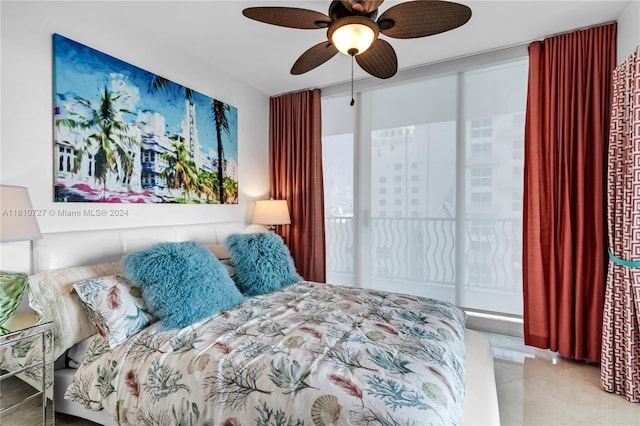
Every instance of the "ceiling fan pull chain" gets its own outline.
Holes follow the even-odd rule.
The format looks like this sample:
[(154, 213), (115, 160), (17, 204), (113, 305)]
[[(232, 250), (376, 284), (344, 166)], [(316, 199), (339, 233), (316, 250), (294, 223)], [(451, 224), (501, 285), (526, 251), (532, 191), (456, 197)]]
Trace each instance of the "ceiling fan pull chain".
[(352, 98), (351, 99), (350, 106), (354, 106), (355, 102), (354, 97), (354, 61), (355, 55), (353, 54), (350, 56), (352, 57), (351, 70), (351, 94)]

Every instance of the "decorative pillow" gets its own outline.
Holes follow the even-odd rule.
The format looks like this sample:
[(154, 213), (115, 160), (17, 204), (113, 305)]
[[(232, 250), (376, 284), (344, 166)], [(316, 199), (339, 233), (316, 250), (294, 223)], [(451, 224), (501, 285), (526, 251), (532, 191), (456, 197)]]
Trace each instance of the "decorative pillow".
[(231, 278), (234, 282), (235, 283), (237, 279), (236, 274), (236, 269), (232, 259), (228, 258), (230, 259), (220, 259), (220, 263), (224, 266), (227, 271), (227, 272)]
[(225, 268), (230, 276), (235, 283), (236, 277), (235, 267), (231, 258), (231, 253), (227, 249), (224, 244), (207, 244), (206, 246), (216, 257)]
[(146, 250), (128, 254), (122, 260), (125, 276), (143, 288), (143, 297), (151, 312), (158, 317), (164, 327), (168, 329), (185, 327), (241, 303), (244, 299), (227, 272), (223, 266), (205, 246), (196, 241), (160, 243)]
[(98, 330), (88, 317), (78, 296), (74, 291), (73, 284), (83, 280), (122, 273), (119, 261), (88, 266), (74, 267), (42, 272), (29, 277), (29, 305), (40, 316), (39, 323), (53, 321), (54, 346), (53, 351), (54, 360), (57, 358), (73, 345), (95, 334)]
[(289, 251), (280, 236), (272, 232), (267, 233), (235, 234), (228, 237), (225, 243), (231, 254), (235, 270), (235, 282), (245, 296), (251, 296), (264, 294), (275, 291), (301, 280), (301, 278), (297, 273)]
[(142, 295), (142, 290), (120, 275), (113, 275), (79, 282), (73, 285), (76, 291), (87, 310), (87, 314), (98, 329), (99, 333), (108, 340), (109, 345), (112, 349), (123, 342), (129, 337), (143, 329), (152, 322), (153, 317), (147, 310)]
[(67, 352), (68, 361), (70, 368), (78, 368), (81, 364), (88, 349), (90, 345), (94, 340), (96, 336), (94, 335), (77, 343), (70, 348)]
[(230, 253), (227, 249), (224, 244), (209, 244), (205, 246), (215, 255), (217, 259), (221, 260), (225, 260), (231, 258), (231, 254)]

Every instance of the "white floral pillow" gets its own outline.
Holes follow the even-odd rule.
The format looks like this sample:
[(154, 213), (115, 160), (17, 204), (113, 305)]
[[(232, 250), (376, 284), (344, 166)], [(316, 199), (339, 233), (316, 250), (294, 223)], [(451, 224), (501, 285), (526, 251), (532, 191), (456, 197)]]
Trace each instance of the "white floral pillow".
[(142, 296), (142, 289), (129, 281), (121, 275), (112, 275), (83, 281), (73, 284), (75, 289), (86, 309), (87, 314), (98, 329), (100, 334), (107, 339), (111, 348), (115, 347), (132, 335), (147, 327), (153, 321), (153, 316), (147, 309)]
[(73, 267), (41, 272), (29, 277), (29, 306), (40, 316), (39, 323), (52, 321), (54, 333), (54, 360), (60, 356), (73, 345), (95, 334), (97, 330), (86, 314), (86, 310), (74, 290), (73, 284), (81, 281), (123, 273), (120, 261), (85, 266)]

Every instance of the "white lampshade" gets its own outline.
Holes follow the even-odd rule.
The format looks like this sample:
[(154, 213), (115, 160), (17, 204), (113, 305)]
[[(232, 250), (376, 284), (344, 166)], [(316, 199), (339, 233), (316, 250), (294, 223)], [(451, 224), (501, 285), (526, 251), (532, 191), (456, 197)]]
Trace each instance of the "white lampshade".
[(261, 200), (256, 201), (253, 218), (253, 224), (270, 225), (277, 225), (290, 224), (291, 222), (287, 202), (286, 200)]
[(4, 185), (0, 185), (0, 242), (26, 241), (43, 238), (37, 222), (36, 213), (33, 209), (27, 188), (18, 186)]
[(336, 48), (341, 52), (347, 55), (357, 55), (366, 51), (376, 39), (379, 31), (377, 25), (367, 18), (359, 16), (351, 16), (340, 19), (332, 24), (328, 34), (331, 41)]
[(347, 55), (351, 54), (352, 49), (358, 54), (362, 53), (370, 47), (374, 39), (375, 33), (370, 27), (360, 24), (349, 24), (339, 28), (333, 33), (332, 40), (335, 47), (341, 52)]

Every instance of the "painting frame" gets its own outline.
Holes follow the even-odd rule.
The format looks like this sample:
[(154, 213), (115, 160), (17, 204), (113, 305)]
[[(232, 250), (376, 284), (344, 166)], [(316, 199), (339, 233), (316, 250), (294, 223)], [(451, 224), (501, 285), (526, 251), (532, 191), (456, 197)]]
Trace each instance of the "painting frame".
[(54, 202), (238, 204), (238, 108), (58, 34), (53, 33), (53, 52)]

